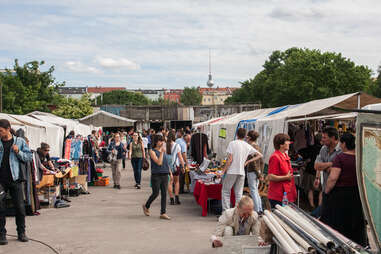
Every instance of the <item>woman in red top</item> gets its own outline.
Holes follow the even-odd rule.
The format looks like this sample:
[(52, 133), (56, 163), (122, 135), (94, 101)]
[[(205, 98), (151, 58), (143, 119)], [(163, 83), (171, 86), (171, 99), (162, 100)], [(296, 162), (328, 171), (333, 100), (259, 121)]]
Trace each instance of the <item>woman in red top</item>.
[(275, 151), (271, 156), (269, 160), (269, 164), (268, 177), (269, 181), (268, 198), (270, 202), (272, 208), (274, 208), (277, 204), (281, 205), (284, 193), (285, 191), (287, 194), (287, 198), (289, 202), (295, 202), (296, 198), (296, 189), (294, 180), (293, 175), (293, 170), (291, 166), (290, 158), (287, 153), (289, 149), (290, 141), (290, 137), (286, 134), (280, 134), (276, 135), (273, 140)]

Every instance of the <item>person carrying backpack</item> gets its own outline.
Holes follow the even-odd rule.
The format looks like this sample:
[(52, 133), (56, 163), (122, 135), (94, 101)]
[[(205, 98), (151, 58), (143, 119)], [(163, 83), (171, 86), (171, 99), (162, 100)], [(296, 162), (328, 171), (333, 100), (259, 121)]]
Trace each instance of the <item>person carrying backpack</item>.
[[(169, 183), (168, 191), (170, 198), (170, 205), (178, 204), (179, 206), (181, 203), (179, 197), (180, 183), (179, 178), (181, 170), (184, 174), (185, 172), (184, 162), (181, 153), (181, 148), (179, 144), (175, 143), (176, 138), (176, 134), (174, 131), (170, 131), (167, 138), (166, 149), (166, 154), (170, 170), (172, 171), (173, 177)], [(173, 193), (173, 183), (174, 185), (175, 200)]]

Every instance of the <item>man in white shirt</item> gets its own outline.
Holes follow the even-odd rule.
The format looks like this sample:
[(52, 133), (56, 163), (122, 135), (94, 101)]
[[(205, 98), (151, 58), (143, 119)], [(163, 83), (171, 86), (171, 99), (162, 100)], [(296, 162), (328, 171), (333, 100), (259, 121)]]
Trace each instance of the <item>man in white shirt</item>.
[[(227, 158), (225, 166), (223, 170), (224, 175), (222, 191), (222, 207), (223, 211), (230, 208), (230, 199), (232, 186), (234, 188), (235, 196), (235, 203), (238, 204), (242, 196), (244, 184), (245, 176), (245, 172), (244, 168), (247, 164), (251, 162), (259, 159), (263, 157), (263, 155), (250, 145), (244, 141), (246, 134), (246, 129), (240, 127), (237, 132), (237, 139), (229, 143), (227, 150)], [(247, 160), (248, 156), (254, 154), (256, 155), (250, 160)]]

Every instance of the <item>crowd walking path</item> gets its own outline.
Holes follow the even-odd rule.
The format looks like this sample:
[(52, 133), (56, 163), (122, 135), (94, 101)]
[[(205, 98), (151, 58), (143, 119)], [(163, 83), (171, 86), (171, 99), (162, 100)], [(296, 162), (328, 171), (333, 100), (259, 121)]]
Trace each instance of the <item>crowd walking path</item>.
[[(167, 206), (167, 213), (173, 219), (169, 221), (159, 219), (160, 211), (160, 195), (151, 207), (151, 217), (145, 217), (142, 211), (142, 205), (151, 193), (149, 185), (150, 171), (143, 171), (142, 189), (138, 190), (134, 188), (133, 174), (131, 164), (127, 161), (128, 168), (122, 172), (122, 190), (112, 189), (112, 180), (108, 187), (89, 187), (90, 194), (72, 198), (71, 207), (58, 209), (54, 208), (40, 210), (41, 216), (26, 217), (27, 227), (27, 235), (31, 238), (45, 242), (55, 248), (60, 254), (77, 253), (85, 254), (90, 253), (95, 254), (102, 253), (123, 254), (136, 253), (175, 254), (183, 253), (196, 254), (217, 253), (211, 247), (209, 240), (217, 221), (216, 216), (211, 215), (206, 217), (201, 217), (201, 208), (196, 203), (192, 194), (181, 194), (181, 205)], [(8, 236), (9, 244), (5, 246), (0, 246), (0, 253), (12, 254), (55, 253), (47, 247), (35, 242), (22, 243)], [(16, 234), (14, 218), (7, 218), (7, 226), (8, 234)], [(108, 166), (105, 170), (105, 175), (112, 175)]]

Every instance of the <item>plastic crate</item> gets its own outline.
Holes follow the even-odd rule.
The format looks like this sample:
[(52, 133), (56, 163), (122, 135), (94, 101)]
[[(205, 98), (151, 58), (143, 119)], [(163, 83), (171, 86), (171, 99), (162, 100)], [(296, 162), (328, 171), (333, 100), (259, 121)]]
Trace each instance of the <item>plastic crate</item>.
[(96, 181), (94, 182), (94, 186), (108, 186), (109, 184), (109, 177), (107, 176), (100, 178)]

